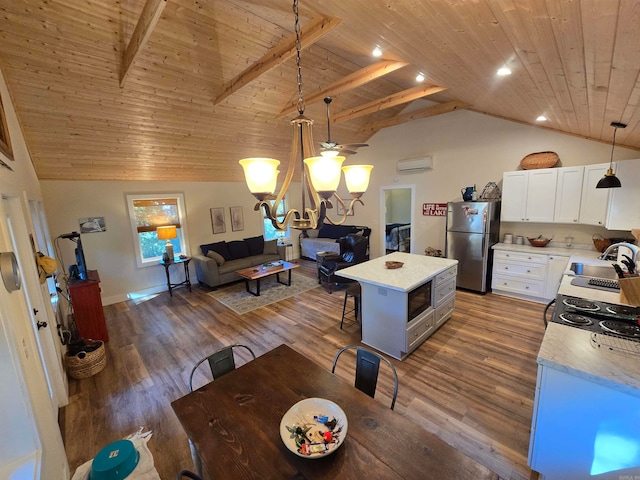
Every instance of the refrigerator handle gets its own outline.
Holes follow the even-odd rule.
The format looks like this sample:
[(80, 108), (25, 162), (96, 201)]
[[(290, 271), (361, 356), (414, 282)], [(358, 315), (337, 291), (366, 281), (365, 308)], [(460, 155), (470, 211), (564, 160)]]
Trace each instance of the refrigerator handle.
[(485, 256), (485, 247), (487, 239), (487, 235), (485, 234), (483, 234), (482, 237), (482, 258), (486, 257)]

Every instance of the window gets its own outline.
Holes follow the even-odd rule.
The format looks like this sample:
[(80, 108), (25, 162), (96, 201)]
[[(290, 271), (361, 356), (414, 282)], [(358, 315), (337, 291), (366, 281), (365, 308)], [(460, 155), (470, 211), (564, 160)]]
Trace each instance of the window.
[[(263, 220), (264, 239), (267, 240), (290, 238), (290, 227), (287, 225), (286, 231), (278, 231), (273, 225), (270, 219), (265, 216), (264, 215)], [(287, 211), (286, 204), (286, 198), (283, 198), (282, 202), (278, 206), (276, 214), (276, 217), (280, 223), (284, 220)], [(273, 200), (271, 204), (273, 208)]]
[(176, 226), (177, 232), (177, 238), (171, 240), (175, 255), (186, 253), (187, 237), (183, 194), (153, 194), (149, 195), (127, 195), (127, 202), (134, 241), (138, 266), (155, 265), (161, 259), (165, 249), (165, 242), (157, 239), (156, 228), (162, 226)]

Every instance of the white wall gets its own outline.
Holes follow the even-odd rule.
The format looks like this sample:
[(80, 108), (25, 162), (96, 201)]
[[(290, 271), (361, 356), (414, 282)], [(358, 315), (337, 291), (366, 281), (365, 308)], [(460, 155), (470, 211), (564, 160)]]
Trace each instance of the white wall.
[[(359, 150), (357, 156), (347, 160), (345, 164), (374, 164), (370, 186), (363, 199), (366, 206), (357, 208), (356, 222), (374, 228), (372, 235), (380, 235), (378, 195), (382, 186), (416, 184), (416, 199), (413, 237), (415, 253), (422, 254), (427, 246), (444, 250), (445, 232), (445, 217), (422, 216), (422, 203), (444, 203), (461, 199), (460, 188), (476, 184), (479, 194), (488, 182), (497, 182), (501, 187), (502, 173), (519, 169), (520, 160), (528, 154), (541, 151), (555, 151), (560, 157), (561, 167), (609, 162), (612, 145), (588, 140), (469, 111), (462, 110), (439, 116), (415, 121), (381, 130), (368, 141), (370, 146)], [(535, 225), (507, 224), (502, 226), (516, 234), (549, 234), (561, 239), (570, 233), (574, 235), (576, 243), (590, 243), (592, 233), (600, 233), (606, 236), (612, 233), (597, 227), (575, 227), (564, 225)], [(434, 169), (421, 173), (400, 175), (396, 171), (396, 160), (420, 157), (426, 155), (433, 155)], [(640, 152), (616, 147), (615, 160), (640, 158)], [(371, 241), (372, 256), (380, 255), (378, 241)], [(427, 106), (429, 102), (418, 102), (412, 109)]]
[[(375, 166), (368, 191), (362, 198), (366, 206), (356, 205), (355, 214), (344, 223), (373, 227), (372, 256), (380, 256), (380, 200), (381, 186), (416, 185), (416, 198), (413, 239), (415, 253), (423, 253), (427, 246), (444, 249), (445, 221), (443, 217), (422, 217), (422, 203), (443, 203), (461, 199), (460, 188), (476, 183), (479, 193), (490, 180), (501, 185), (502, 173), (518, 169), (520, 160), (529, 153), (550, 150), (558, 153), (563, 166), (608, 162), (611, 145), (587, 140), (468, 111), (458, 111), (440, 116), (416, 121), (382, 130), (369, 140), (370, 147), (361, 148), (356, 156), (347, 159), (344, 164), (371, 163)], [(72, 182), (45, 180), (40, 183), (52, 237), (78, 229), (78, 218), (105, 216), (107, 232), (82, 235), (88, 267), (99, 271), (104, 304), (125, 300), (128, 293), (152, 290), (167, 290), (163, 269), (160, 265), (138, 268), (135, 263), (132, 239), (125, 198), (125, 193), (184, 192), (191, 254), (197, 253), (200, 244), (223, 240), (234, 240), (261, 234), (260, 213), (252, 211), (255, 201), (244, 183), (174, 182), (120, 182), (80, 181)], [(521, 235), (554, 235), (558, 240), (572, 233), (575, 243), (590, 243), (592, 233), (610, 234), (602, 228), (556, 225), (507, 224), (502, 227)], [(230, 206), (243, 206), (245, 231), (212, 235), (209, 210), (213, 207), (224, 207), (228, 222)], [(434, 170), (421, 173), (399, 175), (396, 171), (397, 160), (428, 155), (434, 156)], [(638, 152), (616, 147), (616, 159), (640, 157)], [(290, 198), (294, 205), (299, 202), (299, 184), (294, 184)], [(65, 265), (75, 263), (70, 249), (65, 258)], [(340, 198), (350, 198), (349, 194), (341, 187)], [(292, 230), (293, 242), (297, 250), (297, 231)], [(418, 102), (412, 108), (427, 106), (429, 102)], [(234, 163), (231, 168), (241, 168)]]
[[(18, 257), (23, 283), (22, 289), (9, 293), (0, 281), (0, 348), (4, 350), (0, 360), (0, 368), (12, 381), (3, 385), (0, 397), (0, 411), (8, 418), (12, 418), (13, 422), (3, 422), (0, 463), (0, 478), (12, 478), (18, 468), (25, 476), (29, 468), (41, 463), (43, 471), (31, 478), (53, 479), (68, 478), (68, 467), (61, 436), (57, 423), (57, 411), (52, 411), (51, 399), (34, 326), (29, 310), (26, 289), (28, 285), (39, 285), (35, 263), (29, 240), (22, 242), (12, 236), (12, 232), (33, 231), (28, 202), (40, 200), (40, 187), (18, 121), (4, 77), (0, 71), (0, 94), (5, 111), (14, 160), (9, 159), (0, 153), (0, 159), (12, 167), (13, 172), (0, 166), (0, 252), (14, 251)], [(30, 299), (42, 298), (42, 290), (36, 287), (29, 292)], [(11, 442), (11, 448), (5, 448), (5, 442)], [(20, 251), (30, 252), (27, 256), (20, 255)], [(55, 328), (55, 321), (49, 321), (51, 328)]]
[[(46, 212), (52, 238), (73, 231), (79, 231), (78, 219), (90, 217), (105, 217), (106, 232), (82, 234), (82, 242), (88, 268), (99, 272), (104, 305), (125, 300), (130, 292), (167, 291), (164, 268), (159, 265), (140, 267), (136, 265), (134, 247), (126, 201), (126, 194), (167, 193), (184, 193), (190, 256), (200, 252), (199, 245), (208, 243), (241, 239), (262, 234), (262, 212), (254, 211), (255, 199), (249, 192), (245, 183), (175, 182), (58, 181), (46, 180), (41, 183)], [(213, 235), (210, 210), (215, 207), (224, 207), (227, 226), (225, 233)], [(233, 232), (231, 228), (229, 206), (243, 206), (244, 230)], [(65, 268), (74, 263), (73, 242), (61, 239), (57, 241), (63, 253)], [(299, 195), (299, 184), (292, 184), (290, 196), (295, 205)], [(196, 282), (195, 269), (190, 264), (191, 280)]]

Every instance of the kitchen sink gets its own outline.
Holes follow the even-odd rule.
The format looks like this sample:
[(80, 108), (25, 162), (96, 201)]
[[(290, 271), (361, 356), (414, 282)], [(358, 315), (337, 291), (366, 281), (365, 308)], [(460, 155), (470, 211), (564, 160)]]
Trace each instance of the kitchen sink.
[[(574, 272), (578, 275), (586, 277), (591, 277), (617, 280), (618, 276), (616, 272), (612, 266), (601, 266), (591, 265), (576, 263), (572, 263), (569, 269)], [(580, 266), (582, 266), (582, 271), (578, 273), (580, 270)]]

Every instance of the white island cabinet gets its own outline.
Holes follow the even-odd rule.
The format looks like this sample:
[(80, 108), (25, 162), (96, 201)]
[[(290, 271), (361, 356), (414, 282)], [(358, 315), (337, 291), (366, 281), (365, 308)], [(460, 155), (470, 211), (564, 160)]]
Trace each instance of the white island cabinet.
[[(455, 305), (455, 295), (457, 268), (458, 260), (456, 260), (397, 252), (371, 260), (340, 270), (340, 276), (358, 281), (362, 290), (362, 342), (397, 359), (401, 360), (422, 343), (442, 324), (451, 316)], [(388, 270), (385, 266), (385, 261), (399, 261), (405, 264), (400, 268)], [(409, 313), (413, 310), (419, 312), (414, 316)]]

